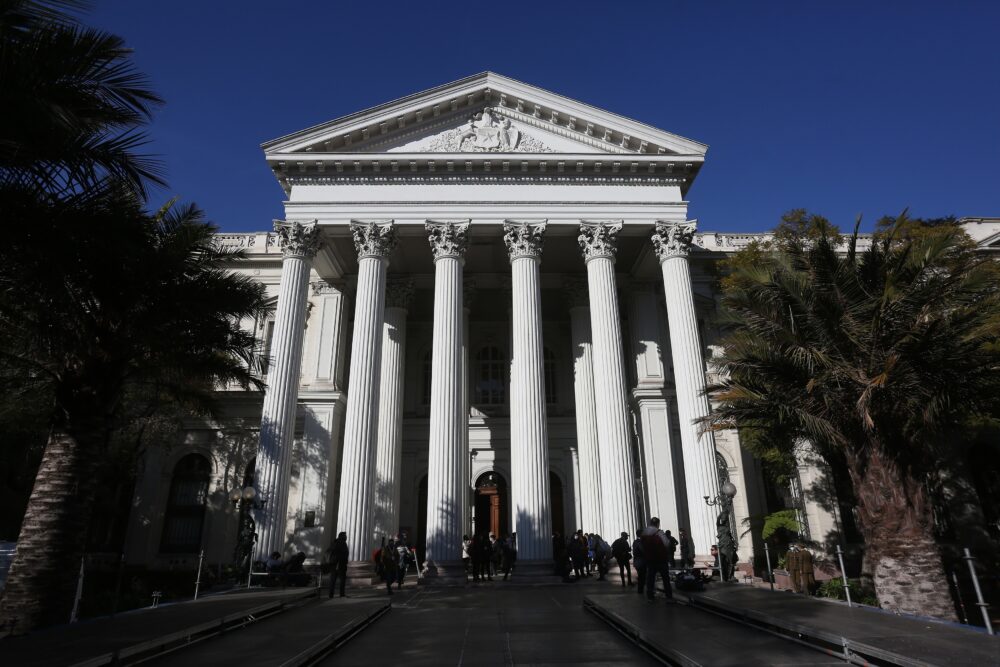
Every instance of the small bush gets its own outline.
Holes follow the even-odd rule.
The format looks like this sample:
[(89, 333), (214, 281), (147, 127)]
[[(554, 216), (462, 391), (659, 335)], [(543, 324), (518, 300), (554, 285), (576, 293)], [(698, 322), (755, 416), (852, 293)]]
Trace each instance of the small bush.
[[(836, 578), (823, 582), (817, 589), (816, 596), (841, 600), (846, 600), (846, 596), (844, 592), (844, 586), (842, 578)], [(878, 602), (874, 595), (864, 592), (858, 579), (849, 579), (849, 583), (852, 602), (878, 607)]]

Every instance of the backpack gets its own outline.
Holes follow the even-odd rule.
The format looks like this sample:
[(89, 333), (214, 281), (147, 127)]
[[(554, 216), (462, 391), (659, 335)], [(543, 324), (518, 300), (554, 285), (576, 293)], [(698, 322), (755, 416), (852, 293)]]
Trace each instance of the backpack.
[(676, 574), (675, 581), (675, 586), (678, 590), (685, 591), (699, 591), (704, 590), (704, 585), (702, 580), (689, 570), (685, 570)]
[(641, 538), (643, 547), (643, 553), (647, 560), (654, 563), (664, 563), (668, 561), (669, 557), (669, 553), (667, 547), (661, 538), (659, 532), (651, 534), (643, 534)]

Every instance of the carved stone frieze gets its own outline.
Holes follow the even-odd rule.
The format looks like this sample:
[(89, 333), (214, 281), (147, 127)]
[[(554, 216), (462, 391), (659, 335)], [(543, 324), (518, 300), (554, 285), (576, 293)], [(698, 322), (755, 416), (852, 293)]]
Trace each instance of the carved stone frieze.
[(315, 256), (320, 244), (320, 231), (316, 221), (307, 222), (275, 220), (273, 224), (284, 257), (298, 257), (310, 259)]
[(460, 223), (454, 222), (427, 222), (425, 226), (434, 260), (450, 257), (455, 258), (462, 258), (467, 248), (468, 241), (467, 234), (469, 223), (465, 222)]
[(617, 251), (616, 242), (616, 237), (622, 226), (622, 222), (608, 222), (604, 223), (581, 223), (578, 239), (585, 261), (601, 257), (614, 259)]
[(531, 223), (505, 222), (504, 227), (504, 239), (511, 261), (525, 257), (539, 259), (541, 258), (544, 242), (545, 222)]
[(414, 284), (412, 279), (407, 278), (389, 279), (386, 284), (386, 290), (385, 307), (407, 309), (411, 300), (414, 289)]
[(660, 262), (673, 257), (688, 257), (697, 226), (696, 222), (686, 222), (684, 223), (657, 223), (651, 237), (656, 254)]
[(386, 258), (390, 255), (396, 244), (397, 240), (395, 229), (391, 221), (379, 222), (370, 221), (368, 222), (352, 222), (350, 226), (352, 235), (359, 259), (366, 257)]
[(447, 131), (434, 137), (421, 148), (421, 152), (503, 152), (550, 153), (554, 151), (529, 135), (524, 134), (516, 127), (512, 125), (509, 119), (500, 117), (490, 107), (486, 107), (478, 116), (470, 117), (462, 127)]
[(339, 286), (322, 280), (314, 282), (311, 285), (313, 295), (317, 296), (333, 294), (338, 294), (342, 292), (342, 288)]

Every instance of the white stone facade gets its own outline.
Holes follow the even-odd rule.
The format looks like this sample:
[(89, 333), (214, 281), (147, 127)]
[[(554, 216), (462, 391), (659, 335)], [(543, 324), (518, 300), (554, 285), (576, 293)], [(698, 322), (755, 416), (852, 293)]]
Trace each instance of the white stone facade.
[[(700, 555), (715, 541), (714, 513), (702, 499), (718, 493), (720, 469), (737, 487), (735, 525), (765, 511), (760, 467), (741, 447), (736, 433), (704, 434), (695, 422), (710, 410), (704, 389), (718, 299), (715, 263), (757, 235), (701, 233), (688, 218), (686, 194), (704, 161), (707, 147), (701, 144), (488, 72), (265, 143), (266, 159), (286, 193), (285, 220), (272, 232), (218, 235), (219, 244), (246, 252), (232, 268), (262, 282), (276, 302), (274, 321), (250, 322), (270, 356), (266, 394), (224, 391), (225, 422), (190, 424), (183, 442), (148, 454), (138, 483), (126, 549), (129, 563), (161, 567), (196, 558), (194, 553), (163, 548), (164, 516), (176, 502), (175, 465), (193, 452), (210, 462), (201, 544), (210, 563), (230, 561), (238, 524), (229, 492), (242, 486), (255, 456), (253, 482), (267, 502), (258, 512), (259, 554), (272, 550), (318, 557), (338, 531), (347, 531), (353, 560), (364, 560), (385, 533), (406, 530), (412, 542), (427, 550), (431, 576), (452, 577), (461, 556), (461, 536), (475, 530), (517, 531), (522, 559), (543, 561), (551, 556), (551, 531), (599, 531), (609, 542), (657, 514), (667, 529), (687, 528)], [(803, 462), (803, 514), (816, 540), (837, 529), (838, 516), (807, 498), (822, 476)], [(984, 245), (1000, 237), (1000, 223), (978, 221), (976, 231)], [(739, 538), (742, 561), (754, 551), (748, 532)]]

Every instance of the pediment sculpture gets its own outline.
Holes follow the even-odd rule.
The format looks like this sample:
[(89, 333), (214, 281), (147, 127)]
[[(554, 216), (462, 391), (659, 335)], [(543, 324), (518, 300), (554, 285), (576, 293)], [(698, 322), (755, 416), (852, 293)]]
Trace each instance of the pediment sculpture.
[(501, 117), (487, 106), (478, 116), (471, 117), (459, 128), (445, 132), (433, 138), (424, 149), (430, 152), (506, 152), (549, 153), (554, 151), (537, 140), (523, 133), (511, 123), (510, 119)]

